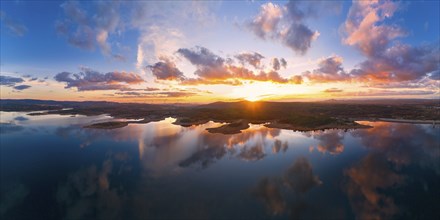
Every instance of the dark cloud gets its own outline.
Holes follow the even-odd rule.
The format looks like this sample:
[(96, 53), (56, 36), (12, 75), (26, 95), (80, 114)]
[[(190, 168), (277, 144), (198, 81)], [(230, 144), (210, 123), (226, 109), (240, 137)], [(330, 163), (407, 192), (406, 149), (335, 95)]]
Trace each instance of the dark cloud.
[[(185, 57), (185, 58), (198, 68), (194, 73), (194, 74), (200, 77), (195, 79), (187, 78), (180, 83), (189, 85), (206, 84), (218, 84), (241, 85), (240, 80), (267, 81), (278, 83), (290, 83), (291, 80), (281, 77), (277, 71), (266, 71), (260, 70), (259, 72), (255, 72), (243, 66), (234, 65), (233, 60), (225, 59), (215, 54), (206, 48), (202, 47), (196, 47), (193, 49), (182, 48), (178, 50), (178, 53)], [(249, 54), (245, 55), (241, 54), (237, 56), (238, 62), (253, 62), (257, 67), (262, 59), (260, 54)]]
[(15, 84), (24, 82), (24, 80), (23, 79), (19, 77), (15, 77), (7, 76), (0, 75), (0, 85), (9, 86), (15, 86)]
[(163, 59), (165, 60), (158, 62), (153, 65), (148, 66), (152, 72), (152, 73), (157, 79), (162, 80), (183, 80), (184, 78), (184, 74), (178, 69), (174, 63), (167, 59)]
[(280, 62), (282, 67), (285, 68), (287, 67), (287, 62), (284, 58), (280, 58)]
[(272, 66), (273, 70), (278, 71), (280, 69), (281, 65), (278, 59), (277, 58), (273, 58), (272, 61)]
[(3, 11), (0, 11), (0, 18), (3, 24), (2, 26), (6, 27), (9, 33), (13, 34), (13, 35), (21, 37), (25, 35), (28, 30), (28, 29), (26, 26), (15, 21), (10, 19)]
[(287, 66), (287, 61), (283, 58), (277, 59), (279, 58), (273, 58), (272, 61), (272, 69), (275, 71), (277, 71), (281, 69), (281, 67), (286, 68)]
[(224, 59), (216, 55), (206, 48), (204, 47), (197, 46), (193, 49), (181, 48), (176, 52), (183, 56), (193, 64), (193, 65), (205, 67), (212, 67), (223, 66), (223, 65), (225, 61)]
[(330, 57), (320, 60), (318, 64), (318, 68), (313, 70), (314, 71), (307, 71), (303, 73), (303, 76), (307, 77), (310, 81), (325, 82), (339, 81), (343, 81), (350, 80), (350, 74), (346, 73), (342, 66), (343, 59), (341, 57), (337, 56), (330, 56)]
[(129, 88), (128, 86), (131, 84), (139, 84), (145, 81), (138, 75), (134, 73), (122, 72), (114, 72), (102, 73), (86, 68), (81, 68), (82, 71), (78, 73), (62, 72), (57, 74), (54, 79), (59, 82), (66, 82), (66, 88), (76, 87), (79, 91), (94, 90), (119, 90)]
[(310, 16), (310, 6), (304, 7), (300, 7), (300, 4), (305, 4), (295, 1), (289, 1), (286, 5), (282, 6), (272, 3), (263, 4), (260, 9), (259, 14), (254, 17), (253, 20), (247, 23), (247, 28), (257, 36), (263, 39), (271, 39), (280, 42), (294, 51), (299, 54), (305, 54), (311, 46), (311, 42), (317, 38), (319, 34), (317, 31), (312, 31), (309, 27), (304, 24), (304, 19)]
[(283, 177), (284, 184), (296, 192), (300, 193), (304, 193), (308, 191), (314, 187), (322, 184), (322, 183), (318, 176), (313, 174), (312, 166), (308, 160), (303, 157), (299, 157), (294, 163), (285, 173)]
[(29, 85), (19, 85), (17, 86), (12, 87), (16, 90), (24, 90), (32, 87)]
[(302, 24), (293, 23), (290, 27), (287, 32), (282, 39), (282, 42), (291, 49), (296, 52), (300, 54), (305, 54), (311, 46), (312, 41), (316, 39), (319, 35), (319, 33), (315, 31), (315, 32), (311, 30), (306, 26)]
[(264, 57), (264, 56), (256, 52), (250, 53), (252, 52), (248, 52), (244, 53), (241, 53), (235, 56), (235, 58), (243, 64), (248, 64), (254, 67), (255, 68), (260, 68), (261, 62), (261, 61)]

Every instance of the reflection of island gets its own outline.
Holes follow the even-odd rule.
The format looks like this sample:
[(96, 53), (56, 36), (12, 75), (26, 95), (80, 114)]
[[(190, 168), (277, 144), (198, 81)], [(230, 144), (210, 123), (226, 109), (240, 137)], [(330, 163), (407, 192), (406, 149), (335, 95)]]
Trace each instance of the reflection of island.
[[(363, 128), (368, 127), (357, 123), (353, 119), (375, 119), (382, 118), (439, 121), (440, 113), (436, 108), (439, 104), (434, 100), (394, 100), (360, 103), (355, 101), (329, 102), (293, 102), (289, 103), (273, 102), (249, 102), (245, 101), (235, 102), (218, 102), (205, 105), (191, 106), (158, 105), (130, 103), (98, 102), (65, 102), (30, 100), (1, 100), (0, 111), (26, 111), (49, 110), (38, 114), (54, 114), (73, 115), (77, 114), (90, 115), (108, 114), (116, 118), (135, 119), (140, 119), (140, 121), (128, 120), (127, 123), (146, 123), (161, 120), (168, 117), (178, 118), (175, 123), (186, 127), (205, 123), (209, 121), (219, 122), (231, 124), (209, 130), (213, 132), (226, 133), (238, 133), (238, 129), (243, 130), (246, 126), (235, 122), (241, 120), (246, 120), (253, 123), (265, 123), (268, 127), (303, 131), (318, 130), (334, 128), (344, 129)], [(114, 126), (105, 126), (97, 124), (90, 127), (106, 128)], [(120, 122), (118, 126), (124, 125)]]

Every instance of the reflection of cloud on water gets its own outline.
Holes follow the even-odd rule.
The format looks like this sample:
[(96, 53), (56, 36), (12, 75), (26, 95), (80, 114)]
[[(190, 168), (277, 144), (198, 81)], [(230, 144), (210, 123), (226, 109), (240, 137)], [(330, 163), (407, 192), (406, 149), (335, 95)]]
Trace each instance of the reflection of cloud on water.
[(188, 158), (179, 163), (179, 166), (183, 167), (187, 167), (195, 164), (199, 164), (202, 168), (206, 168), (217, 160), (221, 159), (226, 153), (226, 149), (222, 146), (218, 146), (216, 147), (209, 147), (205, 149), (198, 151), (193, 154)]
[(360, 129), (353, 132), (353, 136), (360, 138), (363, 145), (372, 150), (380, 152), (386, 155), (387, 159), (397, 165), (402, 166), (414, 163), (434, 169), (440, 175), (440, 146), (440, 128), (431, 128), (427, 125), (419, 125), (399, 123), (377, 122), (371, 123), (374, 128), (366, 129)]
[(182, 171), (182, 167), (195, 166), (199, 166), (205, 168), (227, 155), (248, 161), (256, 161), (266, 157), (268, 152), (277, 153), (286, 152), (288, 148), (288, 144), (286, 140), (276, 138), (280, 135), (281, 130), (277, 129), (272, 129), (259, 125), (253, 125), (239, 134), (234, 135), (212, 134), (206, 131), (205, 128), (218, 126), (218, 123), (210, 122), (202, 125), (185, 128), (177, 125), (174, 125), (165, 120), (146, 124), (131, 124), (126, 127), (119, 129), (108, 130), (104, 129), (85, 129), (76, 125), (64, 127), (59, 127), (56, 131), (56, 135), (67, 138), (73, 138), (81, 142), (80, 147), (84, 147), (100, 139), (110, 138), (115, 141), (138, 141), (138, 146), (139, 158), (144, 168), (152, 172), (152, 175), (161, 175), (174, 173)]
[(264, 151), (264, 147), (262, 145), (258, 144), (252, 147), (249, 147), (246, 145), (242, 148), (240, 153), (237, 156), (237, 157), (246, 161), (256, 161), (261, 159), (265, 157), (266, 155)]
[(17, 125), (9, 123), (0, 123), (0, 134), (8, 134), (18, 132), (24, 130), (24, 127), (22, 126)]
[(13, 119), (16, 121), (26, 121), (30, 119), (27, 118), (22, 116), (18, 116)]
[[(435, 173), (434, 175), (440, 175), (440, 133), (438, 128), (430, 128), (425, 125), (419, 125), (398, 123), (378, 122), (367, 123), (374, 127), (369, 129), (362, 129), (353, 131), (353, 136), (359, 138), (361, 142), (365, 147), (369, 148), (372, 152), (366, 156), (357, 164), (345, 171), (347, 182), (345, 185), (345, 190), (347, 194), (351, 205), (358, 219), (388, 219), (403, 211), (398, 208), (392, 195), (384, 193), (391, 190), (396, 187), (405, 187), (404, 181), (423, 181), (423, 174), (421, 179), (411, 180), (409, 176), (404, 178), (400, 173), (408, 167), (416, 170), (420, 169)], [(404, 189), (399, 197), (412, 196), (408, 190)], [(406, 201), (398, 201), (401, 203)]]
[[(324, 153), (328, 152), (328, 153), (336, 155), (342, 153), (344, 149), (344, 145), (343, 145), (342, 141), (344, 137), (344, 134), (342, 130), (334, 129), (333, 130), (317, 131), (312, 132), (311, 134), (307, 133), (305, 133), (309, 135), (306, 135), (312, 137), (315, 139), (319, 141), (319, 142), (316, 148), (319, 152)], [(313, 151), (313, 148), (308, 150)]]
[(308, 191), (313, 187), (321, 185), (322, 183), (318, 176), (313, 175), (312, 166), (308, 160), (303, 157), (299, 157), (292, 166), (287, 169), (283, 177), (284, 184), (296, 192), (300, 193), (304, 193)]
[(124, 171), (126, 166), (125, 162), (129, 159), (128, 154), (121, 152), (114, 154), (109, 153), (107, 157), (100, 166), (93, 165), (81, 169), (69, 175), (65, 183), (60, 184), (56, 193), (56, 198), (58, 202), (59, 208), (65, 219), (122, 219), (124, 202), (127, 200), (124, 187), (120, 182), (110, 180), (121, 174), (121, 170)]
[(398, 212), (398, 209), (392, 197), (388, 196), (380, 191), (403, 182), (403, 177), (397, 174), (391, 170), (385, 158), (380, 154), (369, 154), (358, 164), (346, 171), (346, 174), (349, 179), (345, 189), (349, 199), (353, 210), (359, 219), (388, 219)]
[(288, 145), (287, 141), (283, 142), (277, 139), (274, 142), (274, 143), (272, 147), (272, 152), (275, 153), (283, 152), (283, 153), (287, 151), (288, 147)]
[(5, 219), (5, 216), (9, 210), (21, 204), (27, 196), (29, 193), (29, 189), (23, 184), (19, 182), (10, 181), (8, 182), (2, 180), (2, 182), (0, 190), (0, 215), (1, 219)]
[[(307, 204), (302, 200), (302, 196), (313, 188), (322, 184), (321, 180), (313, 172), (312, 166), (307, 158), (300, 157), (285, 171), (283, 176), (270, 178), (266, 177), (263, 178), (258, 182), (256, 187), (251, 190), (251, 194), (264, 203), (267, 209), (271, 214), (276, 215), (284, 213), (287, 207), (291, 207), (290, 214), (292, 217), (296, 217), (300, 216)], [(287, 198), (289, 195), (297, 198), (292, 202), (288, 202)], [(294, 195), (293, 195), (288, 192), (294, 192)]]

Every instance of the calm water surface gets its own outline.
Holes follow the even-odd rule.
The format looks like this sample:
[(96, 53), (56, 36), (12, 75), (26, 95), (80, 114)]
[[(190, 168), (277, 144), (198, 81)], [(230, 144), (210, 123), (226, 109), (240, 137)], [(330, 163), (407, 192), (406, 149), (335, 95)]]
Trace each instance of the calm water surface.
[(173, 118), (147, 124), (131, 124), (124, 128), (108, 130), (82, 129), (83, 125), (111, 119), (107, 116), (29, 116), (24, 113), (13, 113), (1, 112), (0, 161), (0, 219), (356, 219), (440, 219), (440, 128), (429, 125), (422, 125), (376, 122), (362, 122), (375, 128), (345, 131), (341, 130), (330, 130), (315, 132), (295, 132), (287, 130), (270, 129), (257, 124), (237, 135), (209, 134), (204, 128), (219, 125), (211, 122), (203, 125), (186, 128), (172, 124)]

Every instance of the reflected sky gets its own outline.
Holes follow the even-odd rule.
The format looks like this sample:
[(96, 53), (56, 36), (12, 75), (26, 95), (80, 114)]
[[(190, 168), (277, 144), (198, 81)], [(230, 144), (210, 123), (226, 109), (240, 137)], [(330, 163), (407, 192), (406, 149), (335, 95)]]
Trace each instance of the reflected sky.
[(168, 118), (162, 121), (145, 124), (131, 124), (123, 128), (107, 130), (81, 128), (93, 122), (111, 120), (109, 116), (64, 116), (56, 115), (30, 116), (23, 113), (1, 112), (0, 165), (0, 219), (123, 219), (173, 218), (184, 219), (268, 219), (320, 219), (324, 218), (343, 219), (368, 219), (437, 218), (440, 212), (432, 206), (440, 203), (440, 128), (429, 125), (404, 124), (384, 122), (361, 122), (374, 128), (353, 130), (330, 130), (310, 132), (296, 132), (253, 125), (239, 134), (229, 135), (209, 133), (204, 129), (221, 125), (213, 122), (197, 126), (185, 127), (171, 124), (176, 119)]

